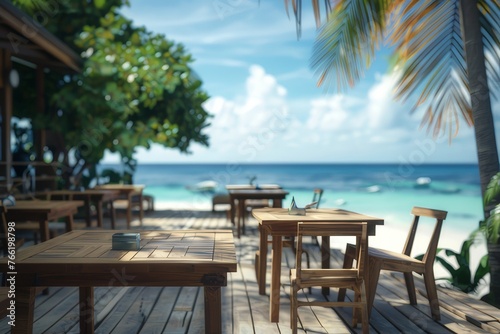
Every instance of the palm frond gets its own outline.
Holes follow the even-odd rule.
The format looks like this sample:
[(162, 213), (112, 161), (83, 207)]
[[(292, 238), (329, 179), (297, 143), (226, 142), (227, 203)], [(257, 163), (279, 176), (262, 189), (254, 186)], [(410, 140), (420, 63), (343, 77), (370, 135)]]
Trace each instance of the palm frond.
[(386, 26), (386, 17), (389, 5), (393, 1), (381, 0), (367, 2), (363, 0), (353, 0), (349, 1), (338, 1), (332, 11), (328, 21), (322, 26), (315, 42), (311, 64), (319, 78), (318, 85), (326, 84), (328, 90), (332, 84), (341, 90), (349, 86), (353, 86), (362, 76), (366, 68), (370, 66), (375, 50), (383, 39), (383, 32)]
[(490, 90), (491, 95), (496, 98), (497, 97), (495, 93), (500, 89), (500, 52), (499, 48), (500, 44), (500, 1), (496, 0), (480, 0), (478, 3), (478, 7), (481, 14), (481, 24), (485, 51), (487, 75), (489, 80)]
[[(290, 16), (289, 11), (289, 6), (291, 5), (295, 18), (296, 22), (296, 26), (297, 36), (299, 38), (301, 37), (302, 15), (302, 0), (284, 0), (285, 8), (287, 15)], [(322, 20), (320, 0), (312, 0), (312, 4), (315, 22), (318, 29), (321, 25)], [(327, 20), (329, 17), (329, 15), (332, 9), (331, 4), (331, 0), (323, 0), (324, 2), (323, 10), (324, 10)]]
[(422, 1), (412, 0), (404, 3), (399, 9), (399, 19), (394, 22), (390, 37), (396, 48), (397, 56), (396, 65), (401, 68), (401, 79), (396, 91), (396, 97), (404, 101), (415, 95), (419, 96), (411, 111), (425, 105), (425, 112), (421, 125), (427, 127), (428, 131), (432, 132), (434, 137), (438, 137), (444, 132), (448, 132), (450, 140), (458, 133), (461, 121), (465, 121), (466, 125), (472, 125), (472, 114), (463, 46), (460, 24), (459, 2), (451, 1)]

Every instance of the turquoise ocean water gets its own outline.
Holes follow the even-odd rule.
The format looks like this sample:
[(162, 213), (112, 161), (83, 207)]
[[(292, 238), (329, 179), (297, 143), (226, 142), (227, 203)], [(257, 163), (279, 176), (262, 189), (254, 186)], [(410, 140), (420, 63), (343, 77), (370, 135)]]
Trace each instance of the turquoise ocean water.
[[(288, 206), (293, 196), (300, 207), (311, 201), (313, 188), (318, 187), (325, 189), (320, 207), (339, 207), (381, 217), (401, 218), (406, 224), (412, 206), (422, 206), (445, 210), (449, 212), (447, 224), (451, 224), (455, 229), (463, 231), (475, 229), (481, 217), (482, 212), (478, 166), (471, 164), (446, 164), (424, 165), (396, 164), (139, 164), (133, 182), (146, 185), (146, 193), (153, 195), (158, 203), (173, 204), (185, 206), (210, 206), (212, 193), (199, 193), (188, 189), (200, 182), (209, 180), (217, 182), (216, 192), (223, 193), (225, 184), (248, 184), (251, 177), (256, 177), (255, 184), (275, 183), (280, 185), (290, 193), (283, 205)], [(416, 180), (423, 177), (431, 179), (427, 187), (418, 187)], [(119, 165), (104, 165), (100, 168), (111, 168), (120, 171)]]

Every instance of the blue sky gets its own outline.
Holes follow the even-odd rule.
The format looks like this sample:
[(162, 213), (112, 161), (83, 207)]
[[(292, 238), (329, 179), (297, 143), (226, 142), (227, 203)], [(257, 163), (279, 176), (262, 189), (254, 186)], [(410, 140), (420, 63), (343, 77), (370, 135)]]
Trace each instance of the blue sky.
[[(191, 65), (204, 82), (203, 87), (211, 97), (204, 106), (214, 117), (206, 131), (210, 138), (210, 148), (197, 145), (191, 147), (192, 155), (181, 154), (174, 150), (155, 147), (149, 150), (139, 150), (136, 157), (140, 163), (166, 162), (177, 163), (198, 162), (249, 163), (272, 162), (318, 162), (331, 163), (360, 162), (381, 163), (385, 162), (414, 164), (450, 162), (477, 162), (473, 130), (462, 125), (459, 136), (449, 145), (447, 137), (434, 140), (420, 126), (421, 113), (409, 114), (410, 105), (395, 101), (392, 94), (395, 78), (388, 70), (387, 58), (389, 54), (384, 47), (378, 52), (374, 63), (356, 87), (345, 92), (327, 91), (316, 86), (316, 78), (309, 65), (316, 31), (310, 1), (304, 1), (302, 38), (297, 40), (294, 17), (287, 17), (283, 0), (246, 0), (131, 0), (131, 6), (122, 10), (123, 14), (134, 21), (136, 26), (145, 26), (148, 30), (165, 35), (167, 39), (183, 44), (196, 61)], [(105, 161), (113, 162), (117, 157), (107, 156)]]

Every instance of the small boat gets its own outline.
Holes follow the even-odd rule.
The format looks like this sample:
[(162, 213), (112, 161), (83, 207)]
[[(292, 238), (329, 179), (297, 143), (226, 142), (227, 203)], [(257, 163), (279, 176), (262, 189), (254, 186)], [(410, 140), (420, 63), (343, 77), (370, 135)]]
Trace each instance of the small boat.
[(211, 180), (205, 180), (207, 181), (202, 181), (198, 183), (193, 186), (188, 186), (187, 189), (197, 192), (215, 192), (218, 186), (218, 182)]
[(376, 193), (381, 191), (381, 190), (380, 186), (376, 185), (372, 185), (374, 186), (370, 186), (366, 188), (366, 191), (370, 193)]
[(415, 183), (414, 188), (421, 189), (425, 189), (430, 187), (431, 182), (431, 178), (429, 177), (420, 177), (416, 179)]
[(336, 200), (335, 199), (335, 203), (337, 206), (341, 206), (346, 204), (347, 203), (345, 199), (341, 198), (340, 198)]

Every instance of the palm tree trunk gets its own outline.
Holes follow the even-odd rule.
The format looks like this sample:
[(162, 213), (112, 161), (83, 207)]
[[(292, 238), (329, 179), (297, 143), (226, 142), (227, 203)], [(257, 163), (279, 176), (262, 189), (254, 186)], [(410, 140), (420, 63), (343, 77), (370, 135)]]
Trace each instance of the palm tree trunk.
[[(485, 64), (484, 48), (481, 31), (479, 11), (477, 5), (477, 0), (460, 0), (461, 22), (461, 26), (464, 42), (465, 54), (469, 84), (469, 88), (471, 95), (471, 104), (478, 158), (478, 162), (480, 177), (482, 198), (484, 199), (485, 190), (492, 176), (496, 174), (499, 170), (499, 165), (493, 118)], [(498, 245), (488, 245), (490, 270), (490, 293), (493, 303), (497, 305), (500, 304), (500, 262), (496, 260), (490, 250), (494, 249), (498, 249)], [(490, 208), (483, 205), (484, 216), (488, 218)]]

